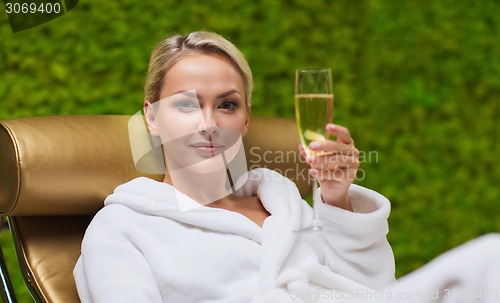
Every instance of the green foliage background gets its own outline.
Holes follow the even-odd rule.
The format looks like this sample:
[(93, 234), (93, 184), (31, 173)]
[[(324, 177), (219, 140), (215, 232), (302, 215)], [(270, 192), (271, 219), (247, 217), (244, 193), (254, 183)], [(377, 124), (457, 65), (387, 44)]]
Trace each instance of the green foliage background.
[(198, 1), (113, 1), (83, 0), (69, 14), (41, 26), (15, 34), (11, 32), (6, 13), (0, 15), (0, 119), (45, 115), (88, 114), (133, 114), (141, 108), (145, 75), (150, 52), (155, 44), (173, 32), (184, 33), (195, 30), (214, 30), (235, 43), (245, 54), (253, 70), (255, 81), (252, 115), (293, 117), (293, 80), (295, 68), (305, 66), (329, 66), (333, 69), (336, 108), (335, 121), (348, 127), (356, 140), (358, 148), (366, 153), (359, 182), (384, 194), (392, 201), (391, 230), (389, 236), (397, 259), (398, 277), (421, 266), (437, 255), (474, 237), (500, 229), (500, 171), (498, 167), (500, 128), (499, 118), (500, 84), (500, 1), (456, 1), (326, 0), (238, 1), (230, 0)]

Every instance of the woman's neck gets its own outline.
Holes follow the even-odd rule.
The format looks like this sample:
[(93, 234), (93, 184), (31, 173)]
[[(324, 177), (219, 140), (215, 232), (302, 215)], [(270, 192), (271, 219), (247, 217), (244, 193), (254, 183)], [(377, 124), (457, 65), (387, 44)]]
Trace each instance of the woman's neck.
[(225, 168), (222, 169), (208, 173), (202, 173), (187, 169), (182, 169), (171, 171), (167, 171), (164, 178), (164, 182), (173, 186), (178, 190), (200, 204), (205, 205), (222, 199), (233, 193), (227, 177), (227, 173)]

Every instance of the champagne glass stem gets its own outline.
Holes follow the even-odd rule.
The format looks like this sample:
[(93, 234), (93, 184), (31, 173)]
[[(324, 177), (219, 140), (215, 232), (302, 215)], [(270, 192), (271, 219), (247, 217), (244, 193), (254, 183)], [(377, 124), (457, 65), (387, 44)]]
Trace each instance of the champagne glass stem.
[(319, 211), (317, 203), (319, 203), (318, 190), (318, 181), (314, 178), (313, 177), (312, 192), (312, 196), (313, 218), (311, 224), (312, 229), (315, 230), (320, 230), (321, 228), (320, 222), (319, 219)]

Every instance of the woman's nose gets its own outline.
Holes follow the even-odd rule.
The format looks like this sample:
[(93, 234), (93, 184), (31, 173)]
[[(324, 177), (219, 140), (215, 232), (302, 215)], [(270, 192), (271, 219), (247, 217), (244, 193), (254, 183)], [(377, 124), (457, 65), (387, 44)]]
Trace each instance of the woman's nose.
[(218, 133), (218, 125), (214, 116), (212, 112), (210, 111), (209, 111), (203, 114), (203, 121), (200, 123), (199, 130), (198, 130), (200, 134), (204, 134), (213, 135), (217, 133)]

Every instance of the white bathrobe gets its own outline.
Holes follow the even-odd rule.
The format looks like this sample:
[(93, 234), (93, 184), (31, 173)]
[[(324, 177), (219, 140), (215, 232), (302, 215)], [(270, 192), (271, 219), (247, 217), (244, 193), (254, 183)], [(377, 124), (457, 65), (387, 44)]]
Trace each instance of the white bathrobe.
[(262, 228), (240, 213), (202, 206), (186, 211), (180, 211), (177, 199), (181, 194), (170, 185), (142, 177), (120, 186), (105, 201), (105, 207), (99, 211), (88, 228), (83, 241), (81, 255), (73, 272), (82, 302), (124, 303), (163, 302), (173, 303), (230, 302), (238, 303), (255, 302), (311, 302), (328, 293), (330, 299), (338, 294), (355, 293), (361, 289), (380, 289), (394, 282), (395, 265), (391, 248), (386, 239), (390, 203), (386, 198), (375, 192), (356, 185), (351, 186), (349, 193), (354, 213), (319, 202), (321, 222), (329, 232), (325, 233), (326, 242), (317, 241), (314, 234), (300, 234), (293, 232), (309, 224), (312, 218), (312, 209), (301, 197), (294, 183), (275, 172), (265, 169), (250, 171), (248, 181), (236, 193), (241, 196), (257, 195), (270, 215), (264, 222)]

